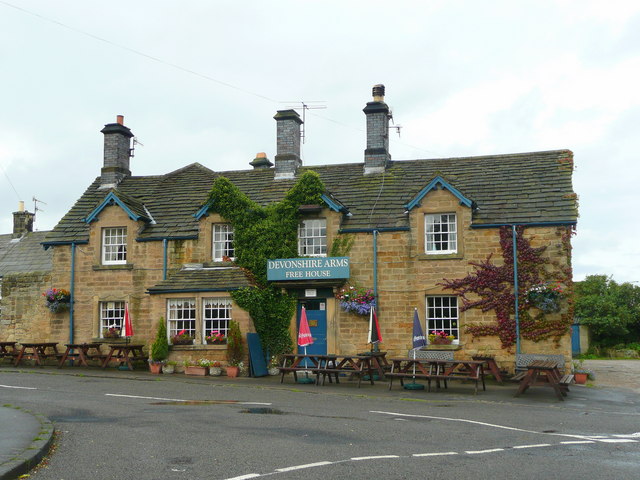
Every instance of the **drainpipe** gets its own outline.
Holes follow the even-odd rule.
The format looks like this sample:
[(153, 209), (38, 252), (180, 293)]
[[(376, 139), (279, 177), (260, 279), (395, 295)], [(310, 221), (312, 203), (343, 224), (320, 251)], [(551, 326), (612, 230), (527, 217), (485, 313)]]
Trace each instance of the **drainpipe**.
[(516, 353), (519, 354), (521, 353), (520, 346), (520, 335), (519, 312), (519, 297), (518, 274), (517, 246), (516, 225), (512, 225), (512, 232), (513, 254), (514, 276), (514, 285), (515, 307), (516, 340)]
[[(378, 289), (377, 282), (378, 278), (377, 263), (377, 240), (378, 230), (373, 229), (373, 284), (374, 296), (376, 300), (376, 308), (380, 307), (379, 306), (378, 301)], [(378, 343), (373, 344), (373, 351), (378, 353), (379, 349)]]
[(70, 298), (70, 307), (69, 316), (70, 320), (69, 333), (69, 343), (74, 343), (74, 313), (75, 293), (74, 295), (75, 287), (75, 257), (76, 245), (73, 241), (71, 244), (71, 259)]
[(166, 280), (167, 276), (167, 254), (168, 242), (166, 238), (164, 238), (163, 241), (163, 280)]

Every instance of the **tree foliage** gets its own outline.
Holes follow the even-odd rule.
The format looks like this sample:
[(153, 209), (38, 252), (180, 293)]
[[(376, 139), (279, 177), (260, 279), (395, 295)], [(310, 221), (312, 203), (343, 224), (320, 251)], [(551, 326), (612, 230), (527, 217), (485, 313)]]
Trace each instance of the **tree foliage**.
[(576, 282), (575, 295), (575, 314), (581, 323), (589, 326), (592, 334), (594, 343), (604, 346), (611, 346), (625, 343), (638, 342), (640, 338), (640, 288), (630, 283), (617, 283), (612, 278), (605, 275), (590, 275), (584, 281)]
[(236, 303), (250, 314), (262, 343), (263, 349), (273, 355), (291, 351), (292, 346), (289, 330), (290, 321), (295, 311), (295, 299), (267, 283), (267, 260), (277, 258), (292, 258), (297, 256), (297, 234), (299, 219), (299, 209), (301, 205), (322, 204), (321, 196), (325, 189), (318, 174), (312, 171), (306, 171), (280, 202), (262, 206), (251, 200), (225, 177), (219, 177), (215, 180), (209, 197), (211, 205), (210, 210), (218, 213), (233, 225), (234, 233), (235, 263), (251, 274), (257, 285), (232, 292), (232, 297)]

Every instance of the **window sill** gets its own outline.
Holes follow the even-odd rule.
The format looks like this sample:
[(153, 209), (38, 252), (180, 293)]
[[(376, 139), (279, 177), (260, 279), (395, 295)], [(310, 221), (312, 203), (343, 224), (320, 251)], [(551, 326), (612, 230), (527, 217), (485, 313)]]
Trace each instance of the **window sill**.
[(458, 259), (462, 259), (465, 257), (461, 251), (456, 253), (442, 254), (427, 254), (423, 253), (418, 255), (418, 260), (441, 260)]
[(108, 265), (93, 265), (92, 269), (95, 271), (122, 270), (133, 270), (134, 266), (133, 264), (129, 263), (128, 264)]

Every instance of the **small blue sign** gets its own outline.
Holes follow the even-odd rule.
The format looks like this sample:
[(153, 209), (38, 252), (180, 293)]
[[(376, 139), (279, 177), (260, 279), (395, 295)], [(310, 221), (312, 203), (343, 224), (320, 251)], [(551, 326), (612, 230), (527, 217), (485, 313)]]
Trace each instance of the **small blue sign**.
[(350, 276), (350, 270), (349, 257), (306, 257), (304, 258), (278, 259), (268, 260), (267, 271), (267, 277), (268, 281), (293, 281), (316, 280), (339, 279), (348, 279)]

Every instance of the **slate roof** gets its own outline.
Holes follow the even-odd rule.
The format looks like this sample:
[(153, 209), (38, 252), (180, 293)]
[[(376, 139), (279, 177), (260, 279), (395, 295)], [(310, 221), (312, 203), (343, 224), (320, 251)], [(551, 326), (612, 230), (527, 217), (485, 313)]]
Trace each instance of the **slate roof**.
[[(405, 206), (438, 175), (473, 202), (473, 227), (505, 224), (571, 224), (577, 221), (576, 197), (572, 187), (572, 153), (568, 150), (552, 151), (471, 157), (392, 161), (385, 173), (363, 175), (363, 163), (356, 163), (303, 167), (298, 171), (313, 170), (319, 174), (326, 187), (328, 195), (347, 208), (352, 216), (343, 216), (342, 231), (369, 229), (407, 229), (409, 225)], [(156, 222), (143, 224), (136, 240), (142, 241), (166, 238), (195, 238), (198, 233), (198, 220), (193, 216), (205, 203), (213, 181), (219, 175), (225, 176), (250, 198), (261, 205), (280, 200), (294, 184), (296, 180), (274, 180), (274, 168), (221, 172), (215, 172), (196, 162), (162, 176), (132, 176), (123, 180), (116, 189), (131, 205), (144, 206)], [(88, 225), (81, 221), (103, 201), (110, 190), (98, 190), (100, 179), (96, 180), (46, 238), (45, 245), (88, 241)]]
[(212, 268), (185, 268), (172, 275), (167, 279), (148, 289), (148, 294), (174, 293), (187, 292), (205, 292), (230, 291), (249, 286), (252, 284), (242, 269), (235, 267), (216, 267)]
[(42, 246), (41, 243), (49, 232), (47, 231), (40, 231), (38, 232), (30, 232), (18, 239), (13, 239), (11, 234), (0, 235), (0, 277), (11, 274), (42, 272), (47, 272), (52, 270), (52, 251), (45, 251)]

